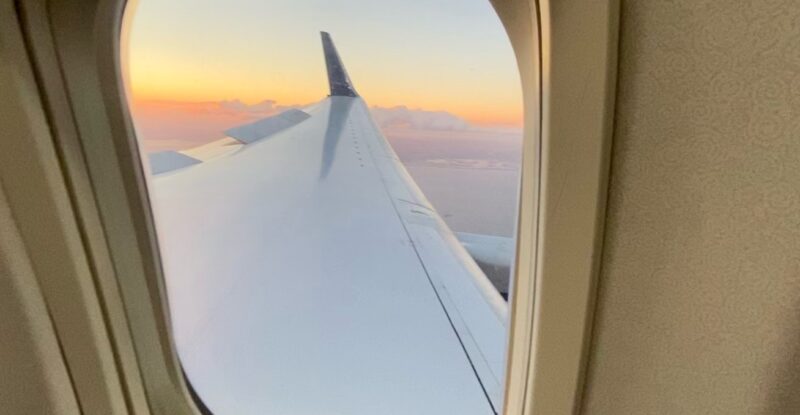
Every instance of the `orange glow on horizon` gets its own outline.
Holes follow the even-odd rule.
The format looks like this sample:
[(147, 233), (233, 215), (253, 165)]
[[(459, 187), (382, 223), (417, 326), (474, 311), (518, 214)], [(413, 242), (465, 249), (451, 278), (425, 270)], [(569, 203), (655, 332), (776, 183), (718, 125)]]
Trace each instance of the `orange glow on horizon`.
[[(191, 88), (182, 88), (174, 83), (171, 87), (153, 85), (148, 88), (133, 84), (131, 102), (137, 106), (160, 102), (179, 102), (191, 104), (238, 100), (248, 105), (257, 104), (266, 101), (274, 101), (276, 106), (301, 107), (310, 105), (321, 100), (326, 96), (327, 85), (321, 91), (315, 87), (310, 87), (305, 90), (276, 91), (272, 88), (269, 95), (253, 90), (249, 93), (243, 94), (221, 85), (207, 89)], [(444, 111), (459, 117), (476, 126), (497, 126), (515, 128), (522, 128), (523, 122), (521, 108), (510, 103), (506, 107), (478, 105), (474, 102), (454, 102), (437, 97), (430, 98), (420, 97), (416, 100), (407, 99), (401, 100), (391, 98), (394, 94), (388, 93), (389, 98), (382, 99), (371, 91), (369, 96), (362, 92), (368, 105), (386, 108), (391, 108), (400, 106), (427, 111)], [(493, 110), (488, 112), (487, 107)]]
[[(393, 3), (370, 0), (341, 0), (321, 2), (252, 2), (242, 1), (198, 3), (191, 1), (163, 2), (139, 0), (135, 10), (131, 9), (130, 33), (123, 45), (123, 60), (127, 70), (127, 85), (134, 101), (162, 101), (195, 103), (239, 100), (250, 105), (269, 100), (280, 106), (307, 106), (327, 96), (328, 88), (319, 36), (321, 27), (331, 33), (354, 86), (369, 106), (391, 108), (399, 106), (427, 111), (445, 111), (477, 126), (522, 127), (522, 97), (515, 58), (507, 36), (489, 3), (484, 0), (438, 2), (413, 0), (398, 11)], [(456, 4), (460, 12), (451, 13)]]

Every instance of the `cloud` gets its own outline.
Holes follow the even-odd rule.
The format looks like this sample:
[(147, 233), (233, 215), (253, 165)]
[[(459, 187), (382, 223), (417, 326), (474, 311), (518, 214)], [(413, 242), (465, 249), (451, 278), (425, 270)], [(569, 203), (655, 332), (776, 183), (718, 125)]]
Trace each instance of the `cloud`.
[(131, 103), (131, 107), (138, 137), (147, 151), (155, 151), (195, 147), (223, 137), (225, 130), (282, 112), (288, 109), (301, 107), (297, 105), (278, 105), (272, 100), (265, 100), (255, 104), (249, 105), (239, 100), (224, 101), (186, 102), (158, 100), (138, 100)]
[(374, 106), (370, 109), (374, 119), (381, 129), (387, 129), (438, 130), (467, 130), (473, 127), (465, 120), (451, 113), (444, 111), (429, 111), (421, 109), (410, 109), (405, 106), (397, 106), (389, 108)]
[[(156, 100), (139, 100), (132, 102), (131, 108), (134, 116), (134, 122), (141, 142), (147, 152), (195, 147), (223, 137), (225, 130), (285, 111), (292, 108), (303, 108), (307, 105), (279, 105), (276, 101), (267, 99), (254, 104), (248, 104), (237, 99), (231, 100), (199, 102), (187, 102)], [(425, 141), (427, 146), (432, 146), (430, 139), (444, 143), (456, 138), (461, 141), (484, 141), (486, 137), (500, 138), (508, 135), (498, 130), (474, 126), (462, 118), (445, 111), (430, 111), (422, 109), (411, 109), (405, 106), (385, 107), (374, 106), (370, 110), (374, 120), (394, 145), (403, 146), (397, 141)], [(516, 130), (511, 134), (518, 135), (520, 131)], [(466, 143), (458, 146), (465, 147)]]
[(276, 105), (276, 101), (272, 100), (264, 100), (258, 103), (249, 105), (237, 99), (233, 100), (225, 100), (218, 103), (222, 109), (234, 112), (246, 113), (262, 115), (270, 115), (287, 110), (288, 109), (301, 107), (297, 105)]

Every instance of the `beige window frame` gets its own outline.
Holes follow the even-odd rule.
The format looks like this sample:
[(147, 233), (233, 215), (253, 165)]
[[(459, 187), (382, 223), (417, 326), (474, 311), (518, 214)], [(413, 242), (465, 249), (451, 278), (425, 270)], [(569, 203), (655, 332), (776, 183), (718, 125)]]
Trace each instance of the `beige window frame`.
[[(127, 27), (124, 0), (26, 1), (0, 0), (0, 33), (8, 45), (0, 50), (0, 58), (18, 70), (16, 79), (0, 84), (0, 89), (12, 92), (2, 105), (26, 110), (24, 120), (0, 120), (0, 125), (18, 133), (3, 138), (6, 148), (21, 149), (19, 153), (0, 152), (0, 183), (46, 305), (77, 402), (85, 414), (198, 414), (174, 352), (159, 254), (143, 171), (126, 101), (122, 77)], [(525, 121), (516, 264), (512, 284), (508, 366), (504, 415), (579, 413), (602, 239), (616, 75), (618, 0), (492, 0), (515, 50), (522, 80)]]

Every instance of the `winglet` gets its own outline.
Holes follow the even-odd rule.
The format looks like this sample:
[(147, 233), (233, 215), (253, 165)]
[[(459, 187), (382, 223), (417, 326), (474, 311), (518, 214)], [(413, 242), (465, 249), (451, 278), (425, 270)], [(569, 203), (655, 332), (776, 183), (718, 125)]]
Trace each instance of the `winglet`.
[(337, 52), (329, 33), (325, 32), (321, 32), (322, 44), (325, 57), (331, 96), (343, 96), (354, 97), (358, 96), (350, 80)]

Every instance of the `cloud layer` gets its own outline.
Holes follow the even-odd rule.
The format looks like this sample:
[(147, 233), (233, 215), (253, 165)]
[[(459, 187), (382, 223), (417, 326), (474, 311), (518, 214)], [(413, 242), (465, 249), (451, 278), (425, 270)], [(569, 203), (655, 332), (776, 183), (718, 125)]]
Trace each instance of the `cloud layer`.
[(445, 111), (430, 111), (419, 109), (410, 109), (405, 106), (398, 106), (387, 108), (374, 106), (370, 108), (373, 118), (379, 126), (384, 129), (403, 129), (426, 130), (465, 130), (473, 128), (467, 121), (455, 115)]
[[(496, 157), (498, 148), (504, 148), (509, 145), (518, 146), (519, 131), (501, 130), (474, 126), (462, 118), (445, 111), (430, 111), (422, 109), (411, 109), (405, 106), (389, 107), (371, 107), (373, 118), (400, 155), (416, 160), (431, 158), (462, 158), (466, 159)], [(239, 100), (206, 102), (148, 101), (134, 101), (131, 106), (138, 136), (146, 152), (191, 148), (224, 137), (224, 130), (276, 114), (291, 108), (301, 108), (307, 105), (279, 105), (273, 100), (266, 100), (253, 104), (247, 104)], [(477, 154), (479, 148), (486, 150), (483, 155)], [(454, 139), (458, 142), (454, 148)]]

